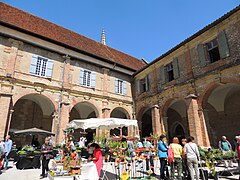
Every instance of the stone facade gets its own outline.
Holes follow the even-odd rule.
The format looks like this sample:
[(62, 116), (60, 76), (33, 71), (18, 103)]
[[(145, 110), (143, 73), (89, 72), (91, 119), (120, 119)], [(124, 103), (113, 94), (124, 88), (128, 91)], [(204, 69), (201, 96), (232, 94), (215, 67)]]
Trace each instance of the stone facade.
[[(0, 25), (0, 82), (0, 116), (1, 121), (0, 126), (0, 138), (2, 138), (11, 131), (35, 127), (41, 128), (56, 133), (55, 140), (57, 143), (62, 141), (63, 137), (63, 130), (70, 119), (96, 117), (102, 118), (113, 117), (133, 118), (133, 108), (131, 84), (131, 76), (134, 72), (134, 70), (125, 69), (114, 64), (95, 58), (96, 61), (102, 61), (101, 65), (89, 61), (89, 59), (95, 59), (74, 51), (70, 50), (49, 42), (4, 26)], [(53, 61), (52, 72), (51, 77), (43, 77), (30, 73), (32, 60), (36, 55)], [(95, 72), (95, 87), (87, 87), (80, 84), (80, 73), (81, 69), (86, 69)], [(120, 79), (126, 83), (125, 94), (115, 92), (115, 83), (116, 79)], [(20, 138), (15, 136), (15, 140), (19, 140), (21, 146)], [(31, 141), (28, 136), (26, 140)]]
[[(160, 134), (166, 132), (171, 139), (173, 136), (184, 137), (190, 135), (194, 136), (200, 146), (216, 146), (222, 135), (225, 135), (232, 141), (235, 135), (240, 134), (238, 127), (240, 126), (239, 115), (240, 111), (239, 107), (240, 93), (240, 53), (239, 49), (240, 45), (240, 14), (239, 7), (206, 27), (171, 50), (152, 62), (145, 68), (134, 75), (134, 92), (135, 110), (143, 136), (147, 136), (151, 133), (156, 134)], [(152, 131), (148, 133), (144, 132), (144, 124), (150, 124), (146, 122), (151, 122)], [(152, 112), (152, 116), (146, 116), (148, 111)]]

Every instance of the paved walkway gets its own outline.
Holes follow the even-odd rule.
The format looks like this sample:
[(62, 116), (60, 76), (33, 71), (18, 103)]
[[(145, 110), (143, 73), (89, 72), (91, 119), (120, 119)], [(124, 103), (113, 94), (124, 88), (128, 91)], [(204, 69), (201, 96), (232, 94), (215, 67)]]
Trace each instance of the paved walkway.
[[(1, 175), (0, 176), (0, 180), (38, 180), (41, 172), (41, 169), (35, 169), (19, 170), (14, 166), (12, 162), (10, 162), (10, 166), (13, 165), (13, 167), (9, 169)], [(114, 166), (108, 163), (107, 165), (104, 165), (104, 169), (107, 169), (108, 179), (110, 180), (114, 180), (115, 178), (115, 170)], [(235, 175), (233, 176), (221, 177), (218, 179), (225, 180), (237, 180), (239, 177), (239, 175)], [(157, 174), (156, 178), (159, 178), (159, 164), (155, 164), (155, 173)], [(234, 167), (234, 168), (230, 170), (235, 170), (238, 168)], [(46, 180), (48, 179), (46, 178), (45, 178)], [(140, 173), (139, 175), (141, 176)]]

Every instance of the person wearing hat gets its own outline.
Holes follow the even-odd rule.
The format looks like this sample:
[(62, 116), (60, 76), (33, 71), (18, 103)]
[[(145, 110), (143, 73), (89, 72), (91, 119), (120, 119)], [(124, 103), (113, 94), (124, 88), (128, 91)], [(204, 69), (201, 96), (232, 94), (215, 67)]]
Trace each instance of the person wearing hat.
[[(222, 138), (219, 142), (219, 147), (221, 150), (223, 154), (230, 153), (228, 152), (232, 151), (232, 147), (230, 143), (227, 139), (226, 136), (222, 136)], [(224, 160), (225, 166), (226, 167), (228, 167), (228, 165), (231, 167), (233, 167), (232, 160)]]
[(167, 162), (168, 154), (167, 156), (168, 148), (166, 144), (166, 137), (165, 135), (161, 135), (160, 137), (160, 141), (158, 143), (158, 154), (160, 161), (160, 179), (165, 179), (167, 175), (169, 177), (168, 169), (166, 172), (166, 176), (165, 177), (165, 172), (167, 164)]

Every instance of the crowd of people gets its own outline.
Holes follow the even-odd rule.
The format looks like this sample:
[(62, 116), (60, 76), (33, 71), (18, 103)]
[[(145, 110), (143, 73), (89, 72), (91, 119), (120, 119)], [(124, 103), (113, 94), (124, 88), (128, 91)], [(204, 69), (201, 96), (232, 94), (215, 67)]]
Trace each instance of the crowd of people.
[[(193, 180), (195, 179), (199, 180), (199, 168), (200, 158), (199, 149), (197, 145), (194, 141), (194, 137), (189, 137), (185, 139), (181, 139), (180, 143), (178, 137), (174, 137), (168, 145), (166, 135), (161, 135), (157, 144), (157, 148), (149, 141), (145, 139), (141, 142), (139, 139), (134, 145), (134, 141), (127, 140), (127, 144), (128, 146), (127, 151), (133, 156), (135, 156), (134, 151), (136, 148), (139, 149), (143, 148), (150, 149), (157, 149), (157, 154), (155, 154), (149, 150), (144, 152), (146, 157), (146, 170), (152, 170), (152, 175), (156, 175), (154, 172), (154, 159), (156, 155), (158, 155), (160, 162), (160, 179), (169, 179), (174, 180), (189, 179)], [(48, 171), (49, 171), (48, 166), (49, 160), (53, 158), (53, 148), (50, 137), (46, 137), (44, 143), (41, 147), (41, 151), (42, 171), (40, 178), (45, 178)], [(12, 141), (9, 135), (7, 135), (4, 141), (0, 141), (0, 174), (2, 173), (1, 169), (8, 169), (9, 154), (11, 150), (12, 145)], [(103, 158), (102, 153), (100, 147), (97, 143), (92, 143), (87, 147), (88, 151), (88, 160), (92, 161), (96, 164), (97, 170), (99, 178), (103, 164)], [(232, 146), (225, 136), (222, 136), (222, 138), (219, 142), (219, 147), (224, 155), (225, 154), (230, 151), (236, 151), (238, 156), (238, 160), (239, 174), (240, 172), (240, 136), (236, 136), (234, 145)], [(232, 166), (232, 160), (224, 160), (226, 166)]]
[[(176, 136), (172, 139), (172, 143), (168, 146), (166, 142), (166, 136), (161, 134), (158, 144), (158, 154), (160, 161), (160, 179), (175, 179), (179, 180), (184, 179), (189, 179), (193, 180), (195, 179), (199, 180), (199, 168), (200, 158), (199, 149), (197, 145), (194, 141), (194, 137), (189, 137), (186, 139), (182, 139), (180, 146), (179, 140)], [(224, 135), (219, 142), (219, 147), (224, 155), (232, 150), (237, 152), (238, 162), (239, 174), (240, 172), (240, 136), (236, 136), (235, 141), (236, 142), (234, 148), (232, 148), (231, 144)], [(232, 160), (227, 158), (224, 162), (226, 167), (231, 166), (232, 168)], [(174, 175), (177, 170), (177, 176)], [(170, 167), (170, 174), (169, 172), (168, 167)], [(240, 180), (240, 174), (239, 177)]]

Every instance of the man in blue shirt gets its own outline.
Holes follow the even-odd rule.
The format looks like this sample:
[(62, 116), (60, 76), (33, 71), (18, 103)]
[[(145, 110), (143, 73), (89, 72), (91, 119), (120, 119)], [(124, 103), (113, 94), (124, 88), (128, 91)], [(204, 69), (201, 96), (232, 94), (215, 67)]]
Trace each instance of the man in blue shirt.
[(8, 169), (8, 156), (11, 150), (12, 146), (12, 140), (10, 139), (10, 135), (7, 135), (5, 139), (5, 152), (6, 150), (5, 160), (6, 162), (5, 169)]

